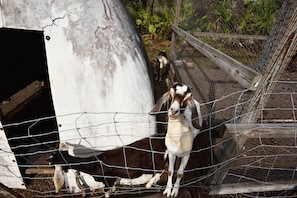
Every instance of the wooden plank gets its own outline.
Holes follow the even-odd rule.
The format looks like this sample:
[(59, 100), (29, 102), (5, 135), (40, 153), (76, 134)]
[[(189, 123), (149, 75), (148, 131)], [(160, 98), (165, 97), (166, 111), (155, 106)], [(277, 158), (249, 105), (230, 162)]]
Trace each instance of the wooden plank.
[(261, 120), (261, 123), (297, 123), (297, 120), (295, 119), (270, 119), (266, 120), (260, 119), (262, 120), (259, 119), (260, 122)]
[[(173, 61), (176, 59), (176, 31), (175, 33), (173, 30), (172, 35), (170, 46), (170, 60)], [(182, 0), (176, 0), (176, 5), (175, 14), (174, 25), (178, 26), (180, 13)]]
[(258, 137), (265, 138), (296, 138), (297, 136), (297, 124), (295, 123), (274, 123), (272, 124), (226, 124), (225, 138), (228, 137), (238, 135), (243, 135), (247, 137), (248, 138), (260, 138)]
[(175, 25), (172, 25), (172, 29), (179, 35), (181, 36), (194, 47), (198, 50), (204, 55), (216, 64), (228, 74), (235, 80), (239, 82), (244, 88), (247, 88), (251, 90), (256, 90), (257, 86), (258, 86), (262, 76), (261, 74), (243, 64), (229, 56), (214, 48), (193, 36), (187, 32), (179, 28)]
[(267, 40), (268, 37), (263, 35), (252, 35), (236, 34), (227, 34), (223, 33), (207, 32), (192, 32), (193, 35), (197, 37), (212, 37), (227, 38), (238, 39), (255, 40)]
[[(240, 123), (255, 123), (258, 118), (261, 107), (265, 106), (270, 94), (265, 94), (264, 98), (262, 93), (272, 93), (275, 83), (279, 78), (282, 72), (287, 65), (291, 57), (296, 53), (297, 45), (296, 31), (297, 11), (297, 1), (292, 0), (284, 1), (283, 5), (279, 12), (279, 16), (276, 23), (273, 28), (262, 53), (260, 60), (257, 65), (257, 70), (261, 72), (263, 76), (257, 88), (253, 93), (247, 91), (241, 98), (240, 103), (245, 104), (238, 107), (237, 115), (245, 115), (239, 119)], [(220, 162), (226, 161), (231, 156), (236, 156), (248, 137), (243, 134), (237, 137), (234, 140), (224, 147), (224, 151), (221, 152), (220, 156), (217, 156)], [(223, 181), (230, 167), (230, 163), (226, 163), (223, 170), (216, 173), (211, 182), (213, 184), (221, 184)], [(245, 101), (250, 101), (248, 106)], [(253, 192), (258, 191), (255, 188)]]
[(293, 181), (295, 182), (284, 182), (264, 183), (258, 184), (260, 183), (246, 183), (232, 184), (212, 185), (210, 186), (211, 190), (210, 189), (209, 195), (223, 195), (230, 194), (243, 193), (262, 192), (282, 191), (287, 190), (296, 190), (297, 185), (297, 181)]
[(11, 96), (9, 100), (3, 101), (0, 105), (1, 119), (5, 121), (9, 121), (12, 117), (24, 108), (28, 102), (29, 102), (41, 94), (45, 87), (43, 83), (44, 82), (38, 81), (36, 80), (26, 87), (18, 92)]
[[(242, 103), (245, 104), (240, 112), (236, 113), (239, 115), (246, 115), (241, 118), (241, 122), (246, 123), (253, 123), (258, 119), (260, 111), (257, 110), (260, 109), (265, 105), (269, 98), (270, 94), (263, 95), (263, 93), (272, 93), (275, 86), (282, 73), (287, 66), (293, 56), (297, 51), (297, 33), (296, 35), (297, 27), (297, 1), (288, 0), (284, 1), (283, 5), (279, 12), (279, 16), (274, 26), (266, 43), (256, 67), (263, 75), (260, 85), (257, 89), (253, 94), (245, 93), (242, 97)], [(248, 106), (244, 101), (250, 101)]]
[(6, 186), (0, 182), (0, 189), (2, 196), (4, 193), (6, 198), (7, 196), (12, 197), (19, 198), (24, 197), (22, 196), (14, 191), (12, 191), (14, 190)]
[(53, 175), (55, 170), (54, 169), (54, 168), (38, 167), (40, 168), (30, 168), (26, 169), (25, 174), (33, 174), (48, 175)]

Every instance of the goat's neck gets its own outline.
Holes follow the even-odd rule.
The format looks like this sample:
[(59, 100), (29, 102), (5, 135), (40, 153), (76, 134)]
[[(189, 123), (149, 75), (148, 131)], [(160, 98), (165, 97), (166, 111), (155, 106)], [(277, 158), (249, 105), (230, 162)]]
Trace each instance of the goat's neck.
[(182, 114), (178, 114), (180, 115), (174, 117), (170, 116), (168, 116), (168, 121), (169, 123), (180, 122), (182, 123), (186, 121), (184, 115), (185, 114), (180, 113)]
[[(75, 169), (79, 171), (89, 173), (89, 174), (93, 173), (94, 170), (90, 167), (97, 166), (98, 166), (98, 159), (95, 157), (81, 158), (77, 158), (70, 155), (69, 155), (67, 151), (60, 151), (60, 155), (62, 155), (63, 156), (60, 161), (61, 162), (56, 164), (61, 164), (67, 169), (72, 168), (70, 169)], [(88, 171), (85, 170), (90, 170)]]
[(190, 132), (189, 125), (183, 114), (181, 114), (175, 118), (169, 117), (168, 122), (167, 134), (180, 134)]

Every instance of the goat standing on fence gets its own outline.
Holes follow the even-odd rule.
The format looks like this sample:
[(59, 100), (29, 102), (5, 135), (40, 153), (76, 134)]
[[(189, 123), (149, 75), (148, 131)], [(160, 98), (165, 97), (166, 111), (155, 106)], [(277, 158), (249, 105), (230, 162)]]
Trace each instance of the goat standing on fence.
[[(150, 181), (150, 184), (157, 182), (164, 169), (164, 153), (166, 149), (164, 142), (164, 138), (160, 137), (148, 137), (150, 138), (145, 138), (128, 145), (114, 149), (101, 152), (103, 153), (87, 157), (76, 157), (69, 154), (69, 151), (63, 150), (59, 150), (55, 152), (50, 156), (48, 161), (60, 169), (54, 169), (61, 172), (60, 166), (64, 172), (65, 171), (72, 169), (88, 174), (94, 177), (95, 181), (104, 183), (105, 187), (109, 187), (109, 191), (106, 193), (106, 197), (109, 197), (109, 193), (116, 181), (121, 178), (127, 178), (126, 182), (136, 178), (146, 178), (146, 180), (138, 183), (145, 184)], [(57, 193), (64, 183), (57, 180), (54, 180)], [(149, 174), (151, 177), (139, 177), (144, 174)], [(158, 176), (153, 177), (156, 172)], [(59, 175), (64, 176), (61, 173)], [(59, 177), (63, 180), (64, 178)]]
[[(165, 139), (165, 144), (167, 148), (166, 155), (168, 154), (169, 162), (167, 186), (163, 194), (168, 196), (166, 197), (172, 196), (177, 197), (179, 190), (180, 182), (187, 164), (190, 157), (190, 153), (192, 149), (194, 139), (200, 130), (202, 126), (202, 117), (200, 109), (200, 104), (195, 100), (193, 98), (190, 88), (186, 85), (174, 83), (168, 92), (164, 93), (154, 106), (151, 112), (159, 112), (164, 103), (168, 101), (170, 102), (170, 106), (168, 110), (168, 120), (167, 133)], [(181, 162), (177, 172), (177, 178), (175, 183), (172, 187), (172, 179), (174, 171), (174, 166), (176, 157), (181, 157)]]
[(156, 78), (155, 76), (155, 80), (161, 82), (162, 80), (163, 75), (167, 75), (169, 70), (169, 63), (166, 52), (165, 51), (161, 51), (156, 57), (154, 60), (155, 64), (156, 63), (154, 67), (154, 71)]

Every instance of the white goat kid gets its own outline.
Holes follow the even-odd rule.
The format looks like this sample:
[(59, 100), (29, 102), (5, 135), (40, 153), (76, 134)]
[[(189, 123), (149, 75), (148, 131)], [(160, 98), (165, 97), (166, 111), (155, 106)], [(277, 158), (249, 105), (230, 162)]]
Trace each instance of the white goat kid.
[[(177, 197), (179, 190), (180, 182), (189, 159), (193, 144), (194, 139), (200, 130), (202, 125), (202, 117), (199, 103), (193, 99), (192, 94), (190, 88), (186, 85), (174, 83), (172, 87), (159, 99), (153, 108), (151, 112), (159, 112), (164, 103), (171, 101), (170, 106), (168, 110), (168, 120), (167, 133), (165, 139), (165, 144), (167, 148), (166, 155), (168, 154), (169, 161), (168, 174), (168, 179), (166, 188), (163, 194), (168, 196)], [(173, 187), (172, 184), (172, 179), (174, 170), (174, 166), (176, 157), (181, 157), (181, 162), (177, 172), (177, 178)]]
[(103, 191), (104, 187), (105, 187), (103, 183), (95, 181), (93, 177), (94, 176), (89, 175), (89, 174), (70, 169), (66, 172), (64, 172), (62, 166), (60, 165), (55, 165), (55, 170), (53, 178), (56, 192), (57, 193), (61, 190), (64, 184), (66, 189), (68, 193), (76, 193), (80, 192), (82, 193), (82, 197), (85, 197), (86, 190), (88, 190), (93, 194), (96, 190), (100, 189), (99, 190)]

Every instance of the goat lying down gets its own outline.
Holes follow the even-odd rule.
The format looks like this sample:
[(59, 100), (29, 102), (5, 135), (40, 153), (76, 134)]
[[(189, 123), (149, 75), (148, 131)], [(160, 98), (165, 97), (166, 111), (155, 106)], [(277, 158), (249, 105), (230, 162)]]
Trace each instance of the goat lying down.
[[(166, 154), (168, 154), (169, 162), (167, 186), (163, 194), (168, 196), (166, 197), (172, 196), (177, 197), (179, 190), (180, 182), (187, 164), (190, 157), (190, 153), (192, 149), (194, 139), (200, 130), (202, 126), (202, 117), (200, 109), (200, 105), (193, 97), (191, 91), (189, 87), (185, 85), (177, 83), (174, 83), (168, 92), (164, 93), (154, 106), (151, 112), (158, 112), (162, 109), (163, 104), (169, 101), (170, 102), (170, 106), (168, 110), (168, 122), (167, 131), (165, 139), (165, 144), (167, 149)], [(181, 157), (181, 162), (177, 172), (177, 178), (173, 187), (172, 184), (172, 179), (174, 170), (174, 166), (176, 157)]]
[[(54, 176), (53, 178), (56, 192), (57, 194), (61, 189), (64, 184), (65, 184), (66, 191), (69, 193), (76, 193), (81, 192), (84, 198), (86, 191), (90, 191), (93, 194), (96, 190), (100, 190), (104, 188), (104, 183), (95, 181), (93, 177), (89, 174), (72, 169), (70, 169), (66, 171), (63, 170), (61, 165), (54, 165), (55, 169)], [(83, 146), (80, 144), (72, 144), (67, 142), (65, 143), (60, 143), (59, 149), (62, 151), (67, 151), (70, 155), (83, 158), (93, 156), (91, 155), (101, 154), (102, 152)]]
[(98, 182), (94, 180), (94, 178), (90, 175), (89, 174), (72, 169), (67, 170), (66, 172), (63, 170), (61, 165), (55, 165), (55, 170), (53, 178), (56, 191), (57, 194), (61, 189), (64, 184), (66, 189), (68, 193), (76, 193), (80, 192), (82, 193), (82, 197), (86, 197), (85, 196), (88, 191), (92, 194), (97, 190), (103, 190), (104, 186), (103, 182)]
[[(64, 173), (70, 170), (76, 170), (85, 174), (88, 174), (92, 176), (96, 182), (102, 182), (109, 191), (104, 195), (109, 198), (109, 192), (115, 188), (113, 188), (115, 183), (124, 184), (141, 184), (145, 184), (149, 182), (149, 187), (158, 180), (163, 172), (164, 166), (164, 153), (166, 149), (164, 142), (164, 137), (148, 137), (150, 138), (145, 138), (126, 146), (105, 151), (90, 156), (76, 157), (69, 154), (70, 153), (78, 153), (74, 151), (70, 152), (64, 149), (56, 151), (50, 156), (48, 160), (50, 164), (55, 165), (55, 173), (61, 177), (54, 178), (55, 187), (58, 193), (64, 183)], [(157, 173), (155, 177), (152, 176)]]

